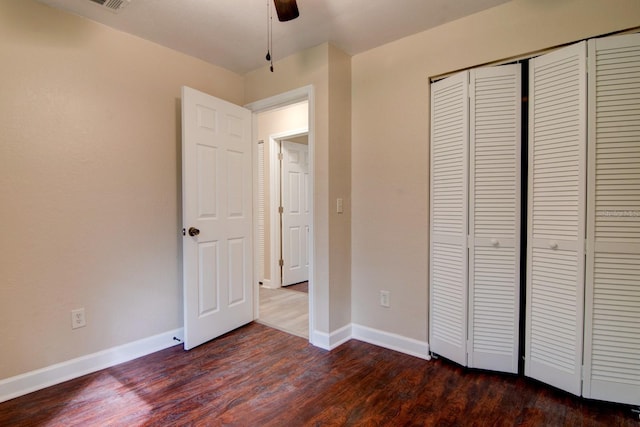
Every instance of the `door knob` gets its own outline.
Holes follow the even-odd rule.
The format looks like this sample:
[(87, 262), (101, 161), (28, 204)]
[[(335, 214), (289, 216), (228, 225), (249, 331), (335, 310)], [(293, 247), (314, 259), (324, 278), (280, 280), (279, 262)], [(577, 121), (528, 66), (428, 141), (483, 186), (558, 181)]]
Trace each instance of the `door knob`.
[(191, 236), (195, 236), (199, 235), (200, 231), (200, 230), (194, 227), (190, 227), (188, 231), (188, 234)]

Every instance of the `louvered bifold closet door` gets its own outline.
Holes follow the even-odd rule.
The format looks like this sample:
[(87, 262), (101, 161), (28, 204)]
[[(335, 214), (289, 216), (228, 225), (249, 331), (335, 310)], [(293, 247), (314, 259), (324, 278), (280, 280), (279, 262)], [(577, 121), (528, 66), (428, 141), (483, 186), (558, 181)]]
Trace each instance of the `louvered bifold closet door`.
[(581, 376), (583, 337), (586, 156), (586, 42), (582, 42), (530, 60), (529, 91), (529, 160), (526, 325), (525, 354), (525, 375), (578, 395), (581, 393)]
[(520, 237), (520, 199), (521, 93), (521, 66), (517, 64), (470, 70), (470, 186), (469, 197), (469, 324), (468, 363), (470, 367), (516, 373), (518, 368)]
[(589, 183), (587, 273), (585, 328), (585, 360), (584, 397), (640, 405), (640, 34), (589, 40)]
[(430, 204), (431, 216), (430, 269), (430, 347), (433, 352), (466, 366), (467, 304), (467, 229), (468, 117), (468, 71), (431, 84), (431, 181)]

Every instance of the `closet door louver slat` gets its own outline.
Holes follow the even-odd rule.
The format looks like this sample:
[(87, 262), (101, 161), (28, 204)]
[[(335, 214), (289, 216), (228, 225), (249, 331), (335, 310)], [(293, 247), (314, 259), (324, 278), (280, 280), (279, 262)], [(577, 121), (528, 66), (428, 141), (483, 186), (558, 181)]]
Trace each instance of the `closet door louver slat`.
[(503, 66), (470, 70), (470, 181), (469, 222), (470, 226), (469, 253), (469, 367), (516, 373), (518, 368), (520, 217), (521, 72), (519, 65)]
[(584, 397), (640, 405), (640, 34), (589, 40), (589, 181), (588, 238), (585, 319), (585, 362)]
[(531, 377), (578, 395), (581, 393), (581, 382), (584, 293), (584, 263), (586, 168), (586, 41), (536, 58), (530, 61), (529, 118), (529, 164), (527, 266), (527, 303), (525, 353), (525, 374)]
[(431, 224), (430, 271), (430, 347), (433, 352), (466, 366), (467, 304), (467, 191), (468, 149), (468, 73), (464, 72), (431, 85), (431, 191), (430, 196)]

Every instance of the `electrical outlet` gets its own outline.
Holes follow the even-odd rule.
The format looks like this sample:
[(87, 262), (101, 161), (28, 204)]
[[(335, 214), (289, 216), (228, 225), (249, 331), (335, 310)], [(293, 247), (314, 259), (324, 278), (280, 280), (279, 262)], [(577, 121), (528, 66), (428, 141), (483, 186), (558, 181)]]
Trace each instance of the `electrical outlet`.
[(390, 292), (386, 290), (381, 290), (380, 293), (380, 305), (383, 307), (390, 307)]
[(81, 309), (76, 309), (71, 311), (71, 312), (72, 325), (71, 323), (72, 329), (75, 329), (87, 326), (86, 325), (85, 311), (84, 308), (79, 308)]

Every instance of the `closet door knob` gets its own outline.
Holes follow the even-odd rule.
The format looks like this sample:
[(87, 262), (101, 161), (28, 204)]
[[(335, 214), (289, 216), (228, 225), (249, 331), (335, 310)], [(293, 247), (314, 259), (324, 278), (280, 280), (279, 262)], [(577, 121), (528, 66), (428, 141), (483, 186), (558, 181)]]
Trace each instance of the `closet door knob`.
[(495, 239), (491, 239), (491, 244), (495, 247), (499, 246), (499, 240), (494, 238)]
[(549, 247), (554, 250), (558, 248), (558, 242), (554, 241), (550, 241), (549, 243)]
[(194, 227), (190, 227), (188, 231), (188, 234), (191, 236), (196, 236), (200, 234), (200, 230)]

